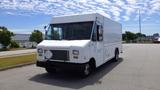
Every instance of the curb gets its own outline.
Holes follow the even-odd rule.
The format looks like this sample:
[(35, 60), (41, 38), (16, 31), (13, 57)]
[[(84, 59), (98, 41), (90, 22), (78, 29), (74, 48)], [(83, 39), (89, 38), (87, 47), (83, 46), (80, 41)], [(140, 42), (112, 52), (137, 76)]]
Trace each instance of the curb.
[(4, 71), (10, 69), (22, 67), (29, 65), (35, 64), (35, 62), (30, 62), (28, 63), (20, 64), (12, 66), (10, 66), (5, 68), (1, 68), (0, 71)]
[(19, 56), (30, 55), (35, 54), (37, 53), (32, 52), (34, 53), (28, 53), (18, 54), (14, 54), (9, 56), (5, 55), (6, 56), (0, 56), (0, 58), (6, 58)]

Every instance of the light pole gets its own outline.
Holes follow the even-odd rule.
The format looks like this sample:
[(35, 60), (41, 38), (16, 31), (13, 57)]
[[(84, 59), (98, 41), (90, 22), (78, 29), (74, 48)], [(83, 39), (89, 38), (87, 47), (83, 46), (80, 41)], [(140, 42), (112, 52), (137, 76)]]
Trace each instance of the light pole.
[[(140, 37), (139, 35), (140, 41), (141, 43), (142, 41), (142, 28), (141, 24), (142, 24), (141, 14), (141, 10), (143, 10), (143, 9), (144, 3), (137, 3), (137, 5), (141, 5), (142, 7), (138, 7), (139, 20), (139, 29)], [(142, 5), (143, 5), (143, 6), (142, 6)]]
[(138, 9), (139, 13), (139, 27), (140, 39), (140, 43), (141, 41), (141, 14), (140, 9)]

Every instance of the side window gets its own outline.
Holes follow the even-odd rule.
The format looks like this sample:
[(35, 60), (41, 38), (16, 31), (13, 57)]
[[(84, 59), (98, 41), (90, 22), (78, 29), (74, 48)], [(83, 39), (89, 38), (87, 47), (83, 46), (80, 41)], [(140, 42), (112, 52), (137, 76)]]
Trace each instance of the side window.
[(97, 33), (96, 32), (97, 36), (97, 41), (99, 41), (99, 27), (101, 26), (97, 25), (96, 29)]
[(96, 28), (95, 32), (96, 30), (96, 40), (98, 41), (102, 41), (103, 39), (103, 27), (101, 25), (97, 25)]
[(95, 27), (92, 35), (92, 41), (97, 41), (97, 27)]
[(103, 39), (103, 27), (100, 25), (96, 25), (94, 29), (92, 37), (92, 41), (102, 41)]
[(102, 41), (103, 39), (103, 27), (101, 26), (99, 26), (98, 30), (97, 33), (98, 31), (98, 35), (97, 38), (98, 36), (98, 41)]

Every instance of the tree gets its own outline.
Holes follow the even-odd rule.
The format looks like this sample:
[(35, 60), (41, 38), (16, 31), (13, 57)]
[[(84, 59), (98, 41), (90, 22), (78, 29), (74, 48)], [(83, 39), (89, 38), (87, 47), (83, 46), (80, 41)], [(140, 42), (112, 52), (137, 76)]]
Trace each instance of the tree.
[(126, 34), (124, 32), (122, 35), (122, 40), (125, 41), (126, 41)]
[(146, 37), (146, 35), (141, 33), (136, 33), (137, 38), (140, 37)]
[(10, 46), (10, 48), (19, 48), (20, 47), (18, 43), (12, 40)]
[(129, 31), (126, 31), (125, 34), (121, 35), (123, 36), (123, 40), (125, 40), (127, 42), (133, 41), (137, 38), (136, 34)]
[(30, 36), (29, 40), (33, 42), (39, 43), (43, 40), (43, 36), (42, 32), (38, 30), (34, 30)]
[(6, 48), (11, 42), (12, 38), (10, 38), (14, 35), (12, 31), (11, 33), (6, 27), (2, 26), (1, 28), (0, 26), (0, 42), (3, 46), (3, 48)]

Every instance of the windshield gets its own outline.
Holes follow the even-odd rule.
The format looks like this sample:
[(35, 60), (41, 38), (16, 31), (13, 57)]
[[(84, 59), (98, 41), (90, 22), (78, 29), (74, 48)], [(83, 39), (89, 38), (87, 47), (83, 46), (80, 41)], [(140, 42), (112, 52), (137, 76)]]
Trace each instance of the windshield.
[(72, 23), (58, 24), (50, 24), (50, 26), (49, 26), (47, 31), (46, 32), (45, 39), (48, 40), (89, 40), (91, 35), (92, 30), (93, 22), (80, 22), (76, 23)]

